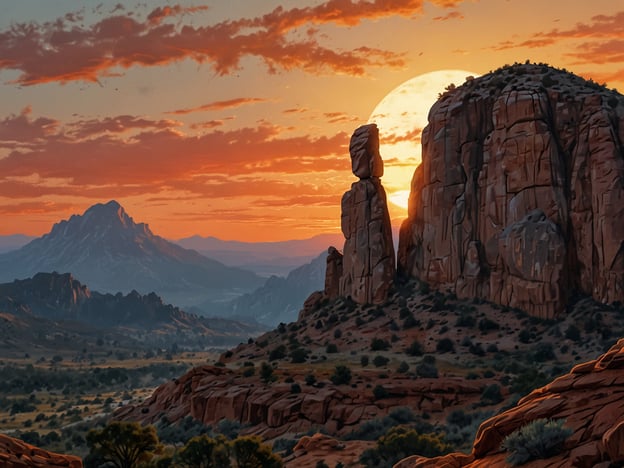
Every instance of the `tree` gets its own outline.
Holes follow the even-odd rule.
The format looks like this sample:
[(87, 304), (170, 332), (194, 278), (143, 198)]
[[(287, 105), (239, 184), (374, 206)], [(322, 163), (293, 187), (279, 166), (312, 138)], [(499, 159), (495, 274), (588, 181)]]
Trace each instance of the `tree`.
[[(160, 449), (159, 439), (153, 426), (143, 426), (135, 422), (123, 422), (115, 421), (100, 429), (93, 429), (88, 432), (86, 440), (91, 452), (85, 461), (85, 466), (89, 466), (88, 458), (93, 461), (98, 460), (111, 463), (115, 468), (132, 468), (137, 466), (138, 462), (150, 459), (153, 453)], [(91, 465), (99, 467), (99, 463)]]
[(205, 435), (192, 437), (178, 453), (175, 458), (176, 466), (188, 468), (229, 468), (231, 465), (229, 458), (227, 446), (227, 441), (222, 436), (215, 439)]
[(272, 452), (270, 447), (262, 443), (260, 438), (256, 436), (246, 436), (238, 438), (231, 442), (231, 449), (238, 468), (281, 468), (283, 464), (280, 457)]
[(262, 381), (268, 384), (276, 380), (276, 378), (273, 374), (273, 367), (269, 364), (267, 362), (263, 362), (261, 365), (260, 373), (260, 377)]

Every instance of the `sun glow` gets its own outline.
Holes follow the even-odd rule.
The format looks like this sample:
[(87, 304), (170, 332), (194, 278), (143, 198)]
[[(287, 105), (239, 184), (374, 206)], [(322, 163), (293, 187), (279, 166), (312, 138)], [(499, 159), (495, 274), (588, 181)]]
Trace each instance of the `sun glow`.
[(473, 72), (461, 70), (440, 70), (418, 76), (403, 83), (388, 93), (373, 110), (368, 122), (377, 124), (380, 131), (380, 151), (385, 163), (384, 185), (388, 191), (388, 200), (400, 210), (396, 215), (403, 217), (407, 208), (410, 188), (410, 183), (414, 170), (421, 163), (421, 131), (427, 125), (429, 110), (446, 87), (452, 83), (458, 86), (464, 83), (466, 76), (477, 76)]

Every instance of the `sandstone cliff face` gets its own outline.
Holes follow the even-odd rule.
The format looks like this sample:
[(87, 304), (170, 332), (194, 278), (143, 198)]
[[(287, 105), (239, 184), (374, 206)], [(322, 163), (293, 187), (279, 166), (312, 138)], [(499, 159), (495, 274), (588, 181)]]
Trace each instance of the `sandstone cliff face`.
[(422, 163), (414, 173), (408, 218), (401, 228), (398, 262), (400, 273), (420, 278), (441, 289), (450, 289), (462, 297), (480, 297), (502, 304), (520, 308), (540, 318), (552, 318), (562, 311), (571, 290), (583, 291), (601, 302), (623, 301), (624, 297), (624, 161), (624, 100), (622, 96), (573, 75), (544, 66), (527, 64), (508, 67), (469, 81), (446, 94), (430, 109), (429, 122), (422, 135), (423, 147)]
[(83, 464), (80, 458), (75, 456), (52, 453), (26, 443), (20, 440), (16, 439), (0, 434), (0, 466), (10, 468), (82, 468)]
[(544, 460), (536, 460), (524, 466), (537, 467), (575, 467), (616, 466), (609, 463), (624, 463), (624, 338), (600, 358), (574, 367), (570, 373), (556, 379), (552, 383), (534, 391), (519, 401), (517, 406), (486, 421), (479, 428), (471, 454), (453, 454), (435, 459), (425, 459), (418, 457), (411, 457), (397, 464), (396, 468), (453, 467), (505, 467), (508, 453), (500, 451), (500, 445), (505, 437), (533, 420), (544, 418), (553, 419), (565, 419), (565, 426), (575, 431), (564, 443), (563, 450), (560, 454)]
[[(487, 382), (466, 381), (460, 378), (425, 378), (413, 379), (405, 375), (380, 378), (375, 370), (356, 376), (354, 385), (335, 385), (328, 382), (315, 386), (301, 384), (301, 392), (293, 393), (289, 383), (264, 384), (256, 377), (246, 377), (226, 368), (204, 366), (193, 369), (178, 379), (162, 384), (147, 401), (139, 405), (120, 408), (115, 414), (115, 419), (155, 423), (164, 415), (174, 424), (188, 415), (209, 425), (213, 425), (224, 419), (237, 421), (247, 427), (243, 432), (261, 435), (266, 439), (278, 437), (286, 433), (302, 433), (321, 426), (325, 432), (334, 435), (346, 435), (358, 428), (363, 422), (385, 416), (394, 409), (407, 406), (420, 413), (443, 413), (447, 407), (471, 404), (478, 400)], [(370, 386), (371, 382), (384, 387), (389, 395), (381, 400), (375, 397)], [(305, 368), (300, 375), (290, 374), (296, 381), (304, 382)]]
[[(375, 124), (363, 125), (354, 131), (350, 144), (350, 153), (353, 173), (361, 179), (351, 185), (351, 189), (343, 195), (341, 206), (341, 227), (345, 240), (343, 257), (339, 258), (336, 253), (328, 261), (328, 269), (325, 289), (328, 297), (335, 297), (336, 288), (341, 296), (350, 297), (356, 302), (362, 304), (368, 303), (379, 304), (386, 300), (395, 275), (395, 262), (390, 219), (387, 206), (386, 195), (380, 180), (383, 173), (383, 163), (379, 151), (379, 139), (378, 130)], [(336, 274), (341, 271), (339, 281), (336, 286)]]

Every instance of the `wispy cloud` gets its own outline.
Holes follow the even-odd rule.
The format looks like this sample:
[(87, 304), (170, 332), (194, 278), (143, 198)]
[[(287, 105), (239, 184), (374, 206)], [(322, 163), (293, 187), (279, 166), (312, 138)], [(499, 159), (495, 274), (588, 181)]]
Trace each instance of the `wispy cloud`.
[[(91, 25), (79, 25), (74, 16), (65, 16), (46, 23), (17, 23), (0, 33), (0, 69), (20, 71), (16, 82), (25, 85), (53, 82), (65, 83), (78, 80), (96, 82), (100, 77), (115, 75), (130, 67), (165, 65), (185, 59), (208, 64), (219, 76), (232, 73), (241, 67), (241, 60), (248, 55), (260, 58), (270, 71), (298, 69), (317, 74), (330, 72), (361, 76), (370, 67), (402, 67), (406, 65), (404, 54), (366, 46), (357, 47), (351, 50), (340, 50), (323, 46), (318, 39), (320, 33), (310, 26), (317, 25), (354, 26), (364, 21), (394, 16), (410, 17), (422, 13), (424, 0), (330, 0), (314, 7), (286, 9), (280, 6), (264, 16), (221, 22), (213, 25), (195, 26), (184, 18), (202, 11), (204, 7), (186, 8), (177, 5), (155, 8), (142, 19), (132, 13), (117, 9), (110, 15)], [(453, 8), (464, 0), (429, 0), (440, 7)], [(304, 39), (296, 39), (290, 32), (301, 27), (307, 28)]]
[(612, 62), (624, 61), (624, 11), (608, 15), (597, 15), (592, 17), (588, 23), (577, 23), (574, 27), (566, 29), (554, 29), (544, 32), (537, 32), (528, 39), (514, 40), (507, 40), (493, 46), (493, 50), (505, 50), (515, 48), (528, 48), (532, 49), (550, 46), (565, 41), (575, 41), (570, 44), (570, 51), (564, 55), (577, 59), (577, 63), (587, 63), (602, 64)]
[(247, 98), (237, 98), (228, 100), (218, 101), (191, 108), (174, 110), (166, 112), (167, 114), (178, 115), (182, 115), (197, 112), (216, 111), (240, 107), (246, 105), (258, 103), (267, 102), (267, 99), (249, 97)]

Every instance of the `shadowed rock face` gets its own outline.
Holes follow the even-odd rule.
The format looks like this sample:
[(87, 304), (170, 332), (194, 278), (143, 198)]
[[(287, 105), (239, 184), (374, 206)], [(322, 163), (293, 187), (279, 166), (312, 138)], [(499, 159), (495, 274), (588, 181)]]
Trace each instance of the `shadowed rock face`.
[(422, 134), (423, 148), (422, 163), (416, 170), (412, 183), (409, 216), (401, 228), (398, 267), (402, 274), (418, 277), (435, 287), (454, 291), (461, 297), (481, 297), (497, 303), (520, 308), (537, 317), (552, 318), (562, 311), (572, 290), (588, 293), (601, 302), (624, 300), (624, 191), (624, 97), (574, 75), (545, 66), (528, 64), (508, 67), (467, 82), (442, 96), (431, 109), (429, 123)]
[[(357, 128), (351, 139), (350, 148), (353, 173), (361, 179), (351, 185), (351, 189), (343, 195), (341, 206), (341, 226), (345, 241), (342, 260), (335, 253), (328, 260), (328, 267), (326, 279), (326, 294), (330, 297), (335, 297), (336, 289), (341, 296), (349, 296), (357, 303), (383, 303), (386, 299), (395, 275), (395, 263), (390, 220), (385, 192), (379, 178), (383, 173), (383, 163), (379, 151), (379, 137), (377, 127), (374, 123)], [(340, 267), (341, 272), (339, 278), (337, 274)]]

